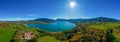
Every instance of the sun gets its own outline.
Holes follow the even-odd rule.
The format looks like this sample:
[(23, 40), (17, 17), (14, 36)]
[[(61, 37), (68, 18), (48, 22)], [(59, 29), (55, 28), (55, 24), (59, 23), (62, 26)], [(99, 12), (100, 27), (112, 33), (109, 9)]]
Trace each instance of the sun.
[(71, 1), (69, 4), (70, 8), (74, 8), (76, 6), (76, 2), (75, 1)]

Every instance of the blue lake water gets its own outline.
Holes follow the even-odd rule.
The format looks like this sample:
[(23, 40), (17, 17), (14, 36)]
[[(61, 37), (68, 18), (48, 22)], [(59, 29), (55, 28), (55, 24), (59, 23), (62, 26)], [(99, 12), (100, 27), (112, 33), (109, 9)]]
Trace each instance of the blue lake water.
[(67, 22), (63, 21), (65, 22), (61, 21), (63, 22), (58, 21), (60, 22), (56, 22), (45, 24), (26, 24), (26, 26), (31, 27), (38, 28), (44, 30), (50, 31), (54, 32), (61, 31), (69, 30), (75, 27), (76, 26), (75, 23)]

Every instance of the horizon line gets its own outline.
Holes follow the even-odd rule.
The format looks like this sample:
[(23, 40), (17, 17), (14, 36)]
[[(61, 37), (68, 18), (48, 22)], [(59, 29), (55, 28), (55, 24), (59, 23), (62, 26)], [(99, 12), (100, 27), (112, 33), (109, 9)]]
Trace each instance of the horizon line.
[[(40, 19), (38, 18), (0, 18), (0, 21), (25, 21), (29, 20)], [(55, 20), (60, 19), (93, 19), (91, 18), (55, 18), (57, 19), (53, 18), (48, 18), (46, 19), (51, 19)], [(95, 18), (100, 18), (98, 17), (92, 17)], [(108, 17), (107, 17), (105, 18), (110, 18)], [(114, 18), (112, 19), (117, 19), (115, 18)], [(120, 19), (118, 19), (116, 20), (120, 20)]]

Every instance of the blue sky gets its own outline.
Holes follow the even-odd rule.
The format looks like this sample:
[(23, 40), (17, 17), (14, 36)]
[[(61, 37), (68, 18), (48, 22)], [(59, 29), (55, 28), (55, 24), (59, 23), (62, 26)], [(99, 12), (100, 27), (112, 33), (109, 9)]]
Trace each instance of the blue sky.
[[(73, 18), (89, 18), (102, 17), (106, 17), (120, 19), (120, 11), (119, 13), (120, 9), (120, 0), (0, 0), (0, 20), (17, 20), (17, 18), (19, 18), (18, 20), (25, 20), (37, 18), (49, 18), (53, 19), (60, 18), (64, 18), (68, 19)], [(75, 1), (76, 3), (76, 7), (75, 5), (74, 9), (71, 9), (69, 6), (69, 2), (71, 1)]]

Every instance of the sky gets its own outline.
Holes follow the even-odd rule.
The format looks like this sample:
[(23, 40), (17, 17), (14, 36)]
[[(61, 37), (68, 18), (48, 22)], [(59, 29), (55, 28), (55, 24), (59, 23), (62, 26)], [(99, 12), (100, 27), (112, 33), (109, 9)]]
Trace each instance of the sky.
[[(111, 18), (120, 19), (120, 0), (0, 0), (0, 20), (26, 20), (38, 18), (48, 18), (52, 19), (63, 18), (67, 19), (80, 18), (88, 18), (103, 17), (107, 17)], [(71, 8), (70, 4), (71, 2), (75, 2), (73, 3), (75, 4), (73, 8)]]

